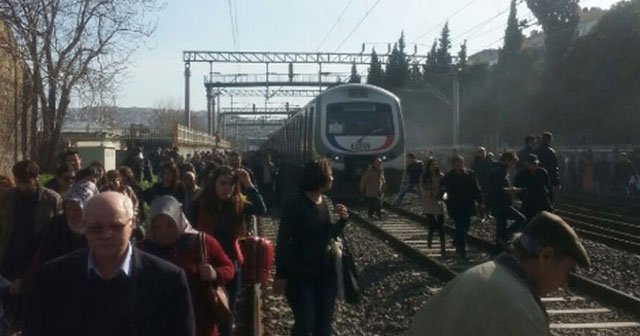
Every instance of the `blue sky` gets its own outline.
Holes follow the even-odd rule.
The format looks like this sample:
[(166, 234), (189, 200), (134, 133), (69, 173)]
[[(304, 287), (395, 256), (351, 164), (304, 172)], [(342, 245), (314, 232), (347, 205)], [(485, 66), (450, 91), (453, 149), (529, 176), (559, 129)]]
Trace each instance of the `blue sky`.
[[(452, 52), (457, 52), (461, 43), (467, 38), (470, 54), (486, 48), (500, 48), (510, 0), (167, 0), (167, 5), (159, 15), (158, 28), (155, 35), (135, 54), (128, 76), (116, 102), (119, 106), (155, 107), (169, 102), (182, 106), (184, 97), (182, 50), (253, 51), (326, 51), (359, 52), (364, 41), (367, 51), (374, 47), (380, 52), (386, 52), (388, 42), (395, 42), (404, 29), (410, 51), (417, 45), (419, 54), (426, 54), (445, 21), (449, 20), (453, 45)], [(208, 72), (208, 65), (195, 63), (192, 67), (191, 90), (191, 105), (193, 110), (204, 110), (206, 106), (203, 78)], [(263, 72), (262, 67), (229, 65), (220, 65), (214, 70), (226, 73), (248, 72), (253, 73)], [(617, 0), (581, 0), (581, 6), (608, 8)], [(520, 18), (534, 18), (523, 3), (518, 6)], [(231, 16), (238, 23), (235, 44), (232, 31)], [(346, 38), (368, 12), (368, 16), (347, 40)], [(349, 66), (328, 70), (349, 72)], [(286, 72), (286, 66), (269, 70), (278, 72)], [(264, 99), (255, 98), (254, 102), (264, 105)], [(295, 69), (301, 72), (312, 72), (316, 70)], [(223, 100), (222, 106), (229, 105), (229, 100)], [(365, 73), (366, 66), (358, 69)], [(334, 24), (334, 29), (328, 34)]]

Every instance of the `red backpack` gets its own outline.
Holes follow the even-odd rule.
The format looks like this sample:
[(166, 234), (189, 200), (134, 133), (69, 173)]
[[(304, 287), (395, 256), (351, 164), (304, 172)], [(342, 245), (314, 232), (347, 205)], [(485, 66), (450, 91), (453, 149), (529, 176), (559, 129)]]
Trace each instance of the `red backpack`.
[(274, 247), (272, 242), (268, 239), (254, 236), (250, 236), (239, 241), (240, 248), (244, 257), (244, 262), (242, 266), (242, 279), (245, 284), (256, 284), (260, 283), (264, 284), (267, 280), (274, 262)]

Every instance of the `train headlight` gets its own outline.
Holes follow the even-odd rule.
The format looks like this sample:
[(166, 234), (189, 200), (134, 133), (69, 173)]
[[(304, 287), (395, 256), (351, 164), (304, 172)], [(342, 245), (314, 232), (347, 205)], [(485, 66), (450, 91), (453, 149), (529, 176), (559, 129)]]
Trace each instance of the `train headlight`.
[(333, 157), (334, 162), (335, 161), (339, 161), (340, 160), (340, 156), (336, 155), (334, 156)]
[(384, 155), (381, 157), (382, 161), (387, 161), (388, 159), (389, 158), (385, 155)]

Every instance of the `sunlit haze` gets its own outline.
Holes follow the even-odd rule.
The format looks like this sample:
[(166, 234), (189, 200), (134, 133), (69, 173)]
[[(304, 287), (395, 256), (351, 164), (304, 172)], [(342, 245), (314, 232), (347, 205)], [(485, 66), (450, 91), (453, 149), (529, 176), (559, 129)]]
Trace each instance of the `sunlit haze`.
[[(153, 39), (136, 53), (126, 82), (121, 90), (116, 105), (121, 106), (153, 107), (166, 100), (182, 103), (184, 98), (182, 50), (251, 51), (291, 51), (360, 52), (364, 42), (368, 53), (373, 48), (382, 53), (387, 53), (388, 43), (396, 42), (402, 30), (405, 33), (410, 54), (416, 46), (419, 54), (426, 54), (445, 21), (449, 21), (452, 40), (452, 54), (457, 52), (464, 40), (468, 41), (469, 54), (488, 48), (501, 48), (510, 0), (339, 0), (307, 1), (276, 0), (262, 1), (233, 0), (229, 1), (195, 0), (170, 0), (159, 16), (158, 29)], [(191, 105), (193, 110), (205, 110), (206, 106), (203, 78), (209, 70), (206, 64), (196, 64), (192, 66), (191, 91)], [(263, 73), (265, 68), (223, 64), (216, 67), (215, 71), (227, 73)], [(608, 8), (618, 1), (612, 0), (582, 0), (580, 6)], [(518, 17), (535, 23), (535, 19), (523, 1), (518, 7)], [(286, 65), (276, 65), (269, 71), (286, 72)], [(348, 65), (327, 71), (349, 72)], [(235, 44), (231, 21), (232, 16), (236, 22)], [(295, 68), (299, 72), (314, 72), (312, 69)], [(366, 66), (360, 66), (357, 71), (366, 74)], [(534, 25), (529, 29), (541, 29)], [(370, 14), (362, 21), (366, 13)], [(361, 20), (361, 25), (354, 30)]]

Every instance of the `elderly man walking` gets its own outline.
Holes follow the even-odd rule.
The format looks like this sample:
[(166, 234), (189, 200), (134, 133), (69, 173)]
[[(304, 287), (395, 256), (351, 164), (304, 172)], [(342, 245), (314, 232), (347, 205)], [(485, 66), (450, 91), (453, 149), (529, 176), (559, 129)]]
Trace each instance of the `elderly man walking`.
[(540, 212), (524, 229), (522, 233), (513, 241), (514, 252), (510, 254), (504, 253), (494, 260), (474, 267), (457, 276), (441, 291), (429, 300), (416, 316), (406, 336), (470, 336), (531, 336), (550, 335), (548, 317), (539, 298), (567, 284), (569, 273), (578, 265), (587, 267), (590, 263), (587, 253), (573, 229), (561, 218), (548, 212)]
[(86, 206), (83, 218), (86, 226), (86, 237), (89, 248), (76, 251), (45, 265), (38, 275), (30, 302), (26, 336), (124, 335), (195, 336), (194, 317), (185, 273), (174, 265), (136, 249), (129, 242), (134, 225), (133, 203), (127, 196), (114, 192), (105, 192), (90, 199)]

